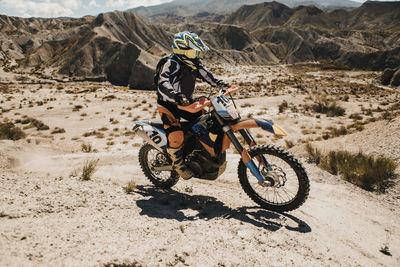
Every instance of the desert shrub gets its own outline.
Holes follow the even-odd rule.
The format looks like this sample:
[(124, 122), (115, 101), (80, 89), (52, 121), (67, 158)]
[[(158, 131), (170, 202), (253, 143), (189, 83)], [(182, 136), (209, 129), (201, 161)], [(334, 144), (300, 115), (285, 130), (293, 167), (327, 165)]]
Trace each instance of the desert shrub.
[[(325, 140), (329, 139), (330, 138), (346, 135), (352, 132), (348, 129), (352, 128), (349, 125), (347, 128), (343, 126), (339, 127), (341, 128), (332, 127), (328, 127), (329, 132), (324, 132), (321, 137)], [(352, 124), (355, 125), (357, 124)]]
[(94, 135), (98, 134), (97, 133), (96, 131), (92, 131), (90, 132), (86, 132), (81, 136), (86, 137), (88, 137)]
[(335, 137), (339, 136), (346, 135), (348, 132), (346, 128), (347, 127), (342, 126), (339, 128), (334, 128), (330, 129), (330, 135)]
[(28, 124), (28, 122), (31, 126), (36, 127), (36, 129), (40, 131), (41, 130), (49, 130), (49, 126), (43, 123), (43, 122), (33, 118), (27, 117), (21, 121), (21, 124)]
[(243, 108), (250, 107), (254, 106), (253, 105), (249, 103), (245, 103), (240, 106)]
[(84, 107), (81, 105), (75, 105), (73, 109), (72, 110), (73, 112), (78, 111)]
[(4, 93), (8, 93), (9, 91), (9, 86), (7, 85), (0, 85), (0, 92)]
[(81, 151), (87, 153), (88, 153), (92, 152), (93, 148), (92, 150), (92, 146), (89, 142), (88, 144), (82, 143), (81, 146)]
[(135, 188), (136, 190), (137, 185), (135, 181), (131, 181), (125, 186), (123, 186), (124, 191), (128, 194), (132, 192), (134, 192)]
[(314, 161), (318, 166), (332, 174), (336, 175), (340, 174), (343, 179), (352, 183), (366, 190), (375, 190), (384, 191), (387, 186), (390, 179), (394, 177), (395, 171), (398, 166), (396, 162), (389, 158), (384, 156), (379, 156), (367, 155), (361, 152), (355, 154), (347, 151), (331, 151), (324, 156), (319, 150), (314, 148), (309, 143), (307, 146), (307, 151), (309, 154), (309, 158), (315, 158), (315, 155), (319, 155), (319, 164), (316, 159)]
[(87, 181), (91, 179), (92, 175), (96, 172), (97, 168), (97, 165), (99, 160), (98, 159), (96, 160), (90, 160), (85, 161), (84, 165), (82, 169), (81, 178), (82, 180)]
[(396, 116), (396, 114), (392, 112), (388, 111), (386, 111), (382, 114), (381, 114), (380, 118), (384, 120), (389, 120), (389, 121), (395, 118)]
[(326, 98), (319, 98), (311, 107), (314, 112), (325, 114), (329, 117), (342, 116), (345, 114), (345, 109), (340, 106), (335, 102), (337, 101), (330, 100)]
[(87, 132), (82, 135), (83, 137), (96, 136), (96, 138), (104, 138), (104, 134), (101, 132), (99, 132), (94, 130), (90, 132)]
[(351, 119), (356, 120), (362, 120), (363, 118), (360, 114), (356, 113), (352, 114), (348, 117)]
[(51, 131), (51, 134), (54, 134), (65, 133), (65, 129), (57, 127), (55, 127), (55, 129)]
[(396, 103), (392, 105), (389, 109), (393, 111), (396, 110), (400, 110), (400, 103)]
[(24, 138), (26, 135), (20, 128), (15, 126), (14, 124), (10, 122), (2, 123), (0, 121), (0, 139), (17, 140)]
[(282, 100), (284, 101), (278, 106), (279, 110), (279, 113), (281, 113), (287, 109), (288, 107), (288, 102), (286, 100)]
[(293, 141), (289, 140), (285, 140), (286, 148), (289, 149), (293, 147), (295, 145)]
[(347, 129), (349, 129), (353, 128), (358, 131), (361, 131), (365, 129), (364, 125), (362, 125), (366, 123), (362, 123), (356, 122), (354, 123), (353, 123), (347, 126)]
[(106, 95), (108, 96), (104, 96), (102, 99), (104, 100), (111, 101), (111, 100), (116, 98), (115, 95)]
[(310, 163), (314, 163), (318, 165), (320, 163), (322, 155), (322, 153), (317, 149), (312, 146), (311, 143), (307, 143), (306, 145), (306, 149), (308, 156), (307, 162), (308, 161)]
[(100, 138), (98, 139), (104, 138), (104, 134), (100, 132), (97, 132), (96, 134), (96, 138)]

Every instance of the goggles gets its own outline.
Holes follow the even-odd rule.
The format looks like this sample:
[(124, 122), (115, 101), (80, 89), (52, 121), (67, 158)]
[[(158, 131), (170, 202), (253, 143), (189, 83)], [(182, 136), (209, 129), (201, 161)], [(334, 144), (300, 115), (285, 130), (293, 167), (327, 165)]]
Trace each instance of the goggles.
[(193, 49), (187, 49), (189, 50), (183, 49), (173, 49), (173, 51), (175, 54), (184, 55), (188, 58), (191, 59), (200, 58), (202, 54), (202, 51), (200, 51)]

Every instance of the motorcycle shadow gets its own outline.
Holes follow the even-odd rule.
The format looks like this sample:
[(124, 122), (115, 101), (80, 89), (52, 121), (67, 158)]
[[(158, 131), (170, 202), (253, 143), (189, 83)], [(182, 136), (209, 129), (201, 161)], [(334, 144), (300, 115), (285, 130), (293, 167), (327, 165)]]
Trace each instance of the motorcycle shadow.
[(306, 223), (300, 219), (292, 215), (284, 213), (279, 213), (263, 209), (256, 206), (252, 207), (242, 207), (234, 209), (227, 206), (222, 202), (213, 197), (201, 195), (191, 195), (173, 190), (173, 189), (164, 190), (149, 186), (137, 186), (134, 192), (150, 199), (144, 199), (136, 201), (137, 206), (141, 209), (140, 215), (147, 215), (148, 217), (170, 219), (180, 221), (209, 220), (215, 218), (235, 219), (245, 223), (249, 223), (257, 227), (263, 228), (270, 231), (276, 231), (283, 227), (288, 230), (303, 233), (311, 232), (311, 227)]

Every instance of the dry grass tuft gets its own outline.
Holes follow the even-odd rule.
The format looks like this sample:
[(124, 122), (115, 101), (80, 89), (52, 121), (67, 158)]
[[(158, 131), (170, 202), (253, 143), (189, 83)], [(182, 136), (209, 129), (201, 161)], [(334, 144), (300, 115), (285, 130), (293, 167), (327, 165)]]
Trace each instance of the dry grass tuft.
[(363, 188), (370, 191), (375, 190), (383, 192), (389, 184), (390, 179), (395, 176), (395, 171), (399, 164), (385, 156), (379, 156), (367, 155), (361, 152), (355, 154), (347, 151), (330, 151), (328, 154), (324, 155), (317, 149), (313, 148), (311, 144), (307, 144), (306, 149), (309, 155), (309, 161), (314, 162), (321, 168), (334, 175), (341, 175), (343, 179)]
[(284, 101), (278, 106), (279, 110), (279, 113), (281, 113), (285, 111), (288, 107), (288, 102), (286, 100), (282, 100)]
[(134, 192), (135, 188), (136, 190), (137, 185), (135, 181), (131, 181), (125, 186), (123, 186), (124, 191), (128, 194)]
[(92, 146), (89, 142), (88, 144), (82, 143), (81, 146), (81, 151), (87, 153), (89, 153), (93, 151)]
[(307, 143), (306, 145), (306, 149), (308, 156), (307, 162), (308, 161), (310, 163), (314, 163), (318, 165), (320, 163), (322, 155), (320, 151), (312, 146), (311, 143)]
[(295, 146), (294, 142), (290, 140), (285, 140), (286, 148), (289, 149)]
[(51, 131), (51, 134), (56, 134), (65, 133), (65, 129), (57, 127), (55, 127), (55, 129)]
[(96, 172), (97, 168), (97, 165), (99, 161), (99, 159), (95, 160), (89, 160), (85, 161), (84, 165), (82, 169), (81, 178), (81, 180), (86, 181), (91, 180), (92, 175)]

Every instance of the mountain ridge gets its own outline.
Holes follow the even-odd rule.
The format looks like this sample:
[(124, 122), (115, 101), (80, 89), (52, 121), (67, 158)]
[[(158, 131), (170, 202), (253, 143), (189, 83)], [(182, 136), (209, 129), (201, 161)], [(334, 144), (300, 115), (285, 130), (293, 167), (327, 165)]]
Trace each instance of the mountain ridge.
[[(253, 64), (257, 65), (321, 61), (334, 61), (347, 68), (378, 70), (386, 68), (397, 68), (400, 64), (400, 41), (399, 20), (393, 20), (397, 15), (397, 9), (400, 5), (369, 2), (351, 11), (340, 10), (325, 12), (314, 6), (302, 6), (291, 8), (276, 2), (241, 7), (222, 23), (186, 23), (173, 25), (148, 23), (132, 12), (116, 12), (103, 13), (95, 17), (89, 16), (78, 19), (43, 19), (0, 16), (0, 57), (4, 69), (9, 70), (17, 68), (22, 71), (30, 71), (67, 79), (84, 79), (107, 80), (116, 85), (128, 86), (132, 88), (150, 89), (155, 88), (152, 81), (155, 65), (160, 57), (170, 53), (170, 45), (174, 33), (187, 30), (197, 33), (214, 50), (204, 56), (206, 61), (234, 64)], [(373, 16), (374, 22), (370, 23)]]
[[(264, 0), (188, 0), (175, 0), (170, 2), (152, 6), (142, 6), (126, 10), (126, 11), (135, 13), (150, 22), (156, 23), (175, 22), (171, 19), (171, 15), (175, 17), (174, 19), (183, 22), (193, 22), (201, 20), (197, 15), (204, 12), (208, 13), (217, 14), (213, 17), (209, 18), (205, 21), (215, 21), (215, 17), (218, 15), (223, 16), (227, 15), (235, 11), (242, 6), (247, 5), (247, 6), (267, 2)], [(292, 8), (301, 5), (314, 5), (324, 10), (331, 10), (337, 8), (355, 8), (360, 7), (361, 3), (349, 0), (330, 0), (314, 1), (292, 0), (280, 0), (278, 2)]]

